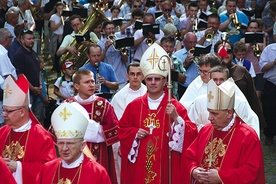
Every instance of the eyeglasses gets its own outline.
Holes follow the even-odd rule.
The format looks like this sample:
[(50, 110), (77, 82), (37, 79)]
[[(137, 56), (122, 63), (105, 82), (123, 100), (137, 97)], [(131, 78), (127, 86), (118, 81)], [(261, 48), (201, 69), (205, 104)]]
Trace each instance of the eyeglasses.
[(7, 37), (9, 38), (15, 38), (11, 35), (9, 36)]
[(173, 9), (169, 9), (163, 8), (163, 11), (166, 12), (171, 12), (172, 10)]
[(80, 141), (72, 142), (57, 142), (56, 146), (57, 144), (57, 147), (61, 148), (65, 146), (64, 145), (69, 148), (71, 148), (76, 144), (84, 140), (78, 140)]
[(163, 77), (148, 77), (144, 79), (148, 82), (149, 82), (156, 81), (154, 82), (159, 82), (163, 79), (165, 78)]
[(198, 69), (198, 74), (202, 74), (205, 75), (209, 74), (209, 71), (205, 71)]
[(2, 109), (2, 114), (7, 113), (5, 114), (9, 114), (18, 110), (22, 109), (22, 107), (20, 107), (20, 108), (12, 110), (8, 110)]
[(138, 77), (142, 76), (142, 73), (129, 73), (128, 75), (132, 77)]

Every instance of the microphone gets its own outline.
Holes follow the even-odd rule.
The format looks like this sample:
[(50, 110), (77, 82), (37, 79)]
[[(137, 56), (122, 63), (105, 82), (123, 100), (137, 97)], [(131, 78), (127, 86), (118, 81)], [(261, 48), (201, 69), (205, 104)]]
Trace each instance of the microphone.
[(96, 85), (98, 85), (98, 90), (96, 91), (100, 93), (101, 91), (101, 84), (98, 79), (100, 75), (99, 74), (99, 62), (95, 62), (96, 70)]

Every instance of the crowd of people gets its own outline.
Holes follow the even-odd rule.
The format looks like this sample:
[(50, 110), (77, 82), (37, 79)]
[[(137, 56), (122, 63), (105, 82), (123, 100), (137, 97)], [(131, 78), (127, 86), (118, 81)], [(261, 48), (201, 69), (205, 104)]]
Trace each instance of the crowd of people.
[[(0, 0), (0, 107), (3, 111), (0, 115), (0, 171), (5, 174), (4, 183), (70, 183), (74, 184), (85, 183), (127, 184), (132, 183), (186, 184), (191, 183), (252, 183), (265, 184), (264, 162), (260, 140), (261, 134), (265, 135), (265, 145), (271, 146), (276, 133), (276, 76), (276, 44), (276, 0), (111, 0), (102, 0), (92, 3), (87, 0)], [(45, 118), (49, 109), (50, 99), (44, 70), (45, 60), (57, 77), (53, 85), (53, 93), (56, 97), (53, 111)]]

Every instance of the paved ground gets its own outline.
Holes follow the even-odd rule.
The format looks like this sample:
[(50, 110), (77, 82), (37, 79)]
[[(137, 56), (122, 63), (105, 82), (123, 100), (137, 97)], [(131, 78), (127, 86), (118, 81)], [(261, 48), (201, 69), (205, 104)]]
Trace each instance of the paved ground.
[[(274, 138), (274, 144), (273, 144), (269, 146), (264, 145), (264, 136), (261, 135), (261, 139), (264, 157), (265, 167), (266, 183), (269, 184), (276, 184), (276, 138)], [(45, 67), (48, 75), (49, 83), (49, 96), (55, 98), (55, 94), (54, 96), (52, 92), (53, 90), (53, 85), (56, 80), (57, 76), (56, 74), (50, 71), (52, 67), (51, 66), (50, 67), (51, 63), (49, 59), (45, 59)]]

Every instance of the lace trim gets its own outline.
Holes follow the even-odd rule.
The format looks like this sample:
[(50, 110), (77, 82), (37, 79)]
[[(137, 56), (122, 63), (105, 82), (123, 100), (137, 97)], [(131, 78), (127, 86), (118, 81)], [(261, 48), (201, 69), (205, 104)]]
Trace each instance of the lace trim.
[(138, 155), (138, 149), (140, 145), (140, 141), (141, 140), (137, 139), (137, 135), (133, 142), (131, 149), (128, 155), (128, 158), (131, 163), (135, 163), (136, 161), (136, 159)]
[[(169, 146), (171, 149), (180, 153), (182, 153), (183, 144), (184, 140), (184, 135), (185, 125), (183, 119), (182, 122), (181, 122), (177, 124), (175, 122), (173, 123), (171, 129), (172, 127), (173, 132), (172, 133), (172, 138), (171, 136), (172, 140), (169, 142)], [(177, 118), (177, 122), (179, 122), (178, 120)]]

